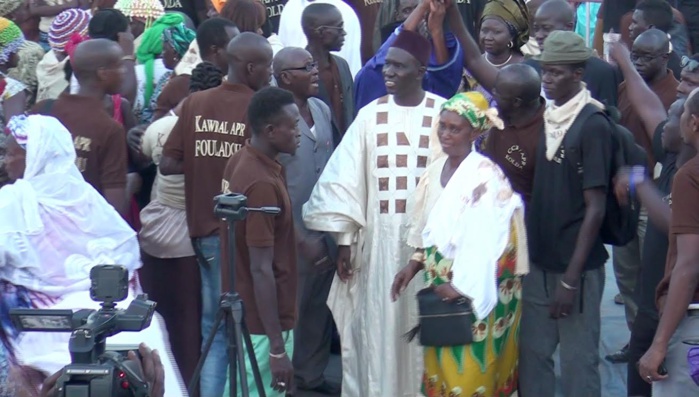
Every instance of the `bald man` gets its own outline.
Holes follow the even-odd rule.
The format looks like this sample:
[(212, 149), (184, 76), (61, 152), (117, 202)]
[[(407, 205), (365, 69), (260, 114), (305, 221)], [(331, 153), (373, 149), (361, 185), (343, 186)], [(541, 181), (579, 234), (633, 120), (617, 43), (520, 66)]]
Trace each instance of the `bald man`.
[[(540, 49), (543, 50), (545, 40), (551, 32), (556, 30), (573, 31), (575, 26), (575, 12), (572, 6), (565, 0), (549, 0), (543, 2), (536, 12), (534, 17), (533, 30), (529, 33), (535, 37)], [(617, 88), (622, 79), (615, 68), (597, 57), (593, 57), (587, 63), (583, 79), (593, 98), (608, 106), (617, 106)], [(541, 66), (539, 62), (533, 59), (529, 59), (524, 62), (541, 72)]]
[(504, 67), (498, 73), (492, 93), (497, 103), (499, 112), (505, 123), (505, 129), (501, 131), (494, 128), (482, 136), (481, 141), (477, 145), (482, 153), (486, 155), (499, 165), (512, 184), (514, 190), (522, 196), (526, 203), (530, 201), (533, 185), (536, 154), (544, 124), (543, 115), (546, 105), (545, 99), (540, 95), (541, 89), (541, 80), (536, 70), (525, 64), (519, 63)]
[[(320, 256), (327, 258), (336, 256), (328, 253), (337, 251), (334, 241), (328, 234), (309, 230), (305, 226), (302, 217), (302, 207), (308, 200), (312, 190), (334, 150), (332, 117), (330, 109), (323, 101), (317, 98), (320, 80), (317, 63), (307, 50), (296, 47), (288, 47), (281, 50), (274, 58), (273, 69), (278, 86), (291, 92), (302, 116), (298, 126), (301, 131), (301, 141), (295, 155), (281, 154), (278, 159), (286, 171), (286, 179), (298, 237), (323, 241), (324, 253)], [(329, 361), (332, 332), (332, 315), (326, 303), (334, 275), (333, 261), (329, 259), (315, 264), (299, 255), (297, 261), (298, 281), (297, 308), (297, 321), (294, 331), (294, 347), (293, 362), (297, 388), (304, 390), (312, 390), (321, 394), (338, 395), (341, 386), (327, 381), (323, 375)]]
[(344, 46), (346, 36), (343, 17), (338, 8), (331, 4), (324, 3), (311, 4), (304, 9), (301, 20), (301, 25), (308, 42), (306, 49), (310, 52), (317, 64), (319, 73), (319, 88), (316, 96), (320, 98), (330, 107), (333, 117), (333, 124), (337, 143), (354, 119), (354, 84), (353, 75), (347, 62), (344, 58), (330, 52), (339, 50)]
[[(658, 29), (649, 29), (639, 35), (634, 42), (630, 58), (636, 70), (648, 86), (662, 102), (666, 112), (675, 100), (679, 83), (668, 68), (668, 64), (670, 44), (666, 34)], [(638, 308), (635, 297), (636, 282), (641, 265), (641, 252), (645, 236), (648, 216), (643, 210), (640, 215), (637, 235), (628, 245), (621, 247), (614, 246), (612, 258), (617, 284), (625, 306), (625, 314), (628, 327), (632, 330)], [(633, 133), (636, 143), (642, 146), (646, 151), (648, 159), (648, 176), (652, 177), (656, 162), (655, 153), (653, 145), (655, 138), (655, 129), (649, 131), (644, 125), (643, 120), (638, 113), (632, 103), (626, 80), (619, 87), (619, 110), (622, 114), (620, 123)], [(615, 362), (628, 362), (628, 344), (620, 350), (605, 357), (608, 361)]]
[(123, 216), (127, 213), (126, 177), (127, 171), (127, 152), (125, 131), (122, 125), (105, 112), (103, 102), (105, 95), (113, 95), (119, 93), (125, 72), (122, 49), (117, 43), (106, 39), (93, 39), (80, 43), (71, 58), (72, 71), (81, 86), (76, 94), (63, 93), (55, 100), (51, 99), (40, 102), (35, 105), (33, 112), (56, 117), (72, 134), (77, 156), (76, 164), (85, 179)]
[[(226, 55), (228, 63), (227, 80), (221, 86), (192, 94), (183, 103), (180, 116), (163, 148), (163, 156), (158, 169), (164, 175), (185, 174), (185, 207), (188, 226), (201, 271), (203, 308), (202, 313), (202, 336), (207, 337), (212, 329), (221, 291), (222, 271), (220, 254), (219, 221), (213, 214), (213, 198), (222, 192), (222, 182), (223, 172), (229, 158), (242, 147), (250, 136), (246, 111), (251, 98), (254, 92), (268, 85), (271, 73), (272, 49), (265, 37), (246, 31), (235, 37), (227, 46)], [(200, 391), (202, 396), (218, 397), (222, 395), (226, 380), (228, 361), (224, 328), (219, 328), (202, 371)], [(223, 289), (228, 290), (227, 278), (223, 276)], [(251, 333), (261, 331), (250, 328)], [(228, 269), (223, 266), (225, 276)]]

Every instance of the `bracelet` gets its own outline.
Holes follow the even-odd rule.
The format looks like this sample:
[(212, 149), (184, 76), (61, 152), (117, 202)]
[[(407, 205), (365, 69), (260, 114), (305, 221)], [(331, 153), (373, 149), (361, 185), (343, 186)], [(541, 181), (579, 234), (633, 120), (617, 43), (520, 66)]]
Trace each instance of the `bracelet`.
[(641, 166), (635, 166), (631, 168), (629, 179), (629, 191), (631, 198), (635, 197), (636, 189), (637, 185), (645, 181), (645, 168)]
[(126, 55), (122, 57), (122, 61), (135, 61), (135, 60), (134, 56), (130, 55)]
[(570, 285), (563, 281), (563, 279), (561, 279), (560, 282), (564, 289), (571, 291), (576, 291), (578, 288)]
[(424, 263), (426, 259), (425, 256), (424, 252), (416, 252), (411, 256), (410, 260), (412, 260), (416, 261), (420, 263)]
[(286, 356), (287, 353), (285, 351), (279, 354), (273, 354), (270, 350), (269, 356), (276, 359), (280, 359)]

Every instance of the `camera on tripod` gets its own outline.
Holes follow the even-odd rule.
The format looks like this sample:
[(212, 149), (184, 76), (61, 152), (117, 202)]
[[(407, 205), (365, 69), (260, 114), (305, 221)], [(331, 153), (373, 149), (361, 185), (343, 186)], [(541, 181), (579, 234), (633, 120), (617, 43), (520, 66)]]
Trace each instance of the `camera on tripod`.
[(147, 295), (143, 294), (134, 299), (126, 310), (116, 308), (116, 303), (124, 300), (128, 295), (129, 274), (125, 267), (114, 265), (100, 265), (92, 268), (90, 272), (91, 285), (90, 290), (91, 299), (100, 303), (101, 308), (97, 310), (85, 309), (74, 312), (69, 310), (15, 309), (10, 311), (12, 322), (18, 331), (27, 332), (70, 332), (69, 349), (72, 364), (65, 366), (56, 384), (60, 397), (149, 397), (148, 386), (138, 368), (138, 364), (128, 360), (118, 352), (106, 351), (106, 338), (117, 334), (123, 331), (138, 332), (150, 326), (156, 303), (148, 300)]

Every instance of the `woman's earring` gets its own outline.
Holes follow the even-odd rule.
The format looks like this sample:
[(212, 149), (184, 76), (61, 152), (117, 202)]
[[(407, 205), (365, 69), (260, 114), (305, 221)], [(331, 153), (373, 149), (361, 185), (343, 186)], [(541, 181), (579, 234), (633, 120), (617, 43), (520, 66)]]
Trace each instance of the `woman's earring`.
[(507, 46), (507, 48), (511, 49), (512, 48), (514, 47), (514, 43), (511, 41), (510, 41)]

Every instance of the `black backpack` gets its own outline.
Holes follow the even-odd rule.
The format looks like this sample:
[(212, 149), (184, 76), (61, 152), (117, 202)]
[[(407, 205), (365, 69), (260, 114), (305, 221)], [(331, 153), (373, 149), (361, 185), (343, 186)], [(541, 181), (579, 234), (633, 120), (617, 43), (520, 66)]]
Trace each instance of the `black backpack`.
[(580, 174), (583, 173), (580, 154), (580, 147), (582, 127), (587, 120), (595, 114), (602, 114), (612, 126), (613, 137), (612, 142), (612, 160), (609, 186), (607, 192), (606, 211), (600, 232), (603, 243), (617, 246), (623, 246), (633, 240), (636, 235), (640, 210), (640, 204), (636, 198), (630, 197), (628, 205), (620, 205), (614, 193), (613, 179), (619, 169), (625, 166), (647, 166), (647, 156), (644, 148), (636, 144), (633, 134), (627, 129), (616, 122), (612, 109), (599, 110), (595, 105), (587, 104), (582, 110), (567, 132), (566, 141), (570, 144), (565, 147), (565, 155)]

